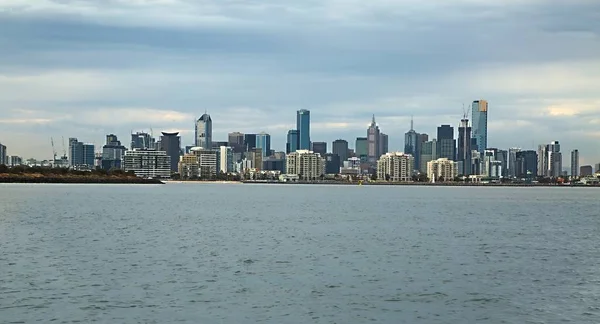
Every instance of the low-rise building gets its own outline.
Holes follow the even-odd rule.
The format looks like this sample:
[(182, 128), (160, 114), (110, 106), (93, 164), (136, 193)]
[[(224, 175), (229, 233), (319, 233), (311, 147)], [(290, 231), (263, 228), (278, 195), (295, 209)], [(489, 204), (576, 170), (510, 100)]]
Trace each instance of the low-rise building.
[(412, 181), (412, 176), (414, 168), (414, 158), (411, 154), (407, 154), (400, 152), (396, 152), (392, 153), (387, 153), (381, 156), (377, 163), (377, 178), (380, 180), (384, 180), (394, 182), (403, 182)]
[(427, 164), (427, 174), (428, 178), (432, 181), (452, 181), (458, 174), (458, 164), (455, 162), (446, 158), (438, 158), (440, 159), (429, 161)]
[(149, 178), (170, 178), (171, 172), (170, 164), (171, 165), (170, 158), (165, 151), (161, 151), (144, 149), (135, 149), (130, 151), (126, 151), (123, 157), (123, 167), (125, 171), (133, 171), (138, 177)]
[(320, 179), (324, 175), (325, 163), (324, 159), (317, 153), (307, 150), (298, 150), (287, 155), (286, 162), (286, 174), (296, 174), (303, 180), (308, 181)]
[(580, 176), (583, 177), (589, 176), (593, 175), (593, 169), (591, 165), (580, 166)]

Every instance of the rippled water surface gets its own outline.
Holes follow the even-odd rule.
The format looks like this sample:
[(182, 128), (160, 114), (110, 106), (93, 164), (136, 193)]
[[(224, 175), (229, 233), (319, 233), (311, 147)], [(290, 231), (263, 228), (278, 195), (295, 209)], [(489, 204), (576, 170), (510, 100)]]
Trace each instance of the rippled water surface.
[(433, 323), (600, 323), (600, 190), (577, 188), (477, 188), (256, 185), (224, 184), (169, 184), (158, 186), (98, 185), (0, 185), (0, 322), (113, 323)]

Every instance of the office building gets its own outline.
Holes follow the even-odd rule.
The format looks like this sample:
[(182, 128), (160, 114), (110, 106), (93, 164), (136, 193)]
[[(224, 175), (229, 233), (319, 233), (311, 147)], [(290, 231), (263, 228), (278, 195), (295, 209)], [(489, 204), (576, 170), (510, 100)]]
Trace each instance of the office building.
[(367, 160), (370, 164), (375, 165), (381, 156), (380, 151), (380, 147), (379, 143), (380, 139), (380, 130), (375, 120), (375, 115), (373, 115), (371, 124), (367, 130), (367, 141), (368, 151)]
[[(476, 150), (472, 150), (471, 153), (471, 162), (472, 160), (471, 167), (471, 171), (473, 175), (481, 175), (483, 172), (483, 154)], [(472, 149), (474, 146), (474, 142), (472, 142)]]
[(270, 155), (271, 151), (271, 136), (264, 132), (262, 132), (256, 135), (256, 143), (255, 148), (260, 148), (262, 152), (262, 157), (263, 159)]
[(508, 157), (509, 155), (507, 150), (502, 150), (496, 149), (496, 160), (501, 162), (501, 169), (502, 177), (506, 177), (508, 173)]
[(214, 179), (219, 171), (220, 150), (211, 149), (207, 149), (200, 147), (196, 147), (191, 150), (191, 154), (195, 155), (198, 165), (198, 177), (201, 179)]
[[(212, 120), (209, 114), (205, 113), (196, 121), (195, 126), (195, 147), (202, 147), (206, 149), (212, 149)], [(177, 157), (177, 162), (179, 159)]]
[(355, 149), (355, 153), (356, 157), (360, 159), (361, 161), (366, 162), (368, 159), (369, 149), (368, 138), (366, 137), (357, 137), (356, 140)]
[(123, 167), (125, 171), (133, 171), (138, 177), (147, 178), (169, 178), (171, 174), (171, 158), (163, 151), (140, 149), (133, 149), (135, 150), (126, 151), (123, 157)]
[(234, 165), (233, 148), (231, 147), (225, 146), (221, 146), (219, 149), (219, 169), (218, 171), (222, 173), (229, 173), (234, 172)]
[(338, 155), (340, 160), (341, 161), (345, 161), (348, 159), (349, 155), (348, 153), (349, 149), (348, 143), (346, 140), (340, 139), (336, 139), (332, 144), (332, 153)]
[(396, 152), (392, 153), (387, 153), (381, 156), (377, 164), (377, 179), (394, 182), (405, 182), (412, 181), (413, 170), (415, 169), (414, 164), (414, 158), (412, 155), (401, 152)]
[(437, 147), (437, 140), (433, 139), (432, 141), (427, 141), (421, 145), (421, 149), (419, 170), (422, 174), (427, 172), (427, 163), (433, 160), (438, 160)]
[[(523, 178), (535, 178), (538, 173), (538, 157), (536, 151), (531, 150), (521, 151), (520, 150), (515, 153), (515, 161), (513, 167), (514, 177)], [(510, 156), (510, 150), (509, 153)]]
[(246, 153), (246, 159), (251, 161), (252, 167), (253, 168), (259, 170), (261, 170), (263, 166), (263, 156), (262, 149), (260, 148), (255, 148)]
[(412, 155), (414, 157), (416, 169), (420, 167), (420, 160), (419, 143), (421, 139), (420, 134), (414, 130), (414, 123), (411, 117), (410, 130), (405, 133), (404, 143), (404, 153)]
[(7, 151), (7, 147), (4, 145), (0, 143), (0, 165), (6, 165), (6, 167), (9, 163), (8, 164)]
[(311, 150), (316, 153), (319, 153), (323, 158), (327, 152), (327, 143), (325, 142), (312, 142), (311, 145)]
[(178, 172), (181, 179), (188, 179), (195, 180), (199, 178), (199, 165), (198, 160), (196, 155), (192, 153), (186, 153), (180, 157), (178, 165)]
[(569, 174), (573, 177), (579, 177), (579, 151), (576, 149), (571, 152), (571, 174)]
[(308, 150), (298, 150), (287, 155), (286, 162), (286, 174), (298, 175), (303, 180), (308, 181), (320, 179), (324, 174), (325, 162), (323, 158), (318, 154)]
[(71, 168), (80, 170), (93, 169), (95, 165), (95, 149), (93, 144), (86, 144), (82, 142), (79, 142), (77, 138), (69, 138), (69, 164)]
[(286, 168), (286, 160), (285, 158), (277, 157), (273, 156), (275, 157), (270, 157), (263, 161), (263, 170), (266, 171), (278, 171), (282, 174), (286, 174), (285, 166)]
[(547, 176), (548, 164), (548, 145), (539, 145), (538, 148), (537, 152), (538, 162), (538, 176), (546, 177)]
[[(415, 160), (415, 168), (420, 171), (423, 164), (421, 161), (421, 155), (424, 143), (428, 142), (429, 138), (428, 134), (422, 133), (418, 133), (416, 152), (417, 156), (414, 156)], [(425, 173), (426, 171), (426, 163), (424, 164), (425, 168), (424, 171), (421, 172)]]
[(155, 149), (157, 148), (155, 139), (151, 136), (153, 135), (143, 132), (138, 132), (131, 134), (131, 139), (130, 148), (131, 150), (138, 149)]
[(249, 152), (256, 148), (256, 140), (257, 134), (245, 134), (244, 136), (244, 140), (245, 152)]
[(298, 140), (297, 149), (302, 150), (309, 150), (311, 141), (310, 138), (310, 111), (305, 109), (297, 110), (297, 127), (296, 129), (298, 133)]
[(449, 181), (453, 181), (458, 175), (458, 163), (449, 159), (445, 158), (440, 158), (435, 160), (429, 161), (427, 164), (427, 176), (432, 182)]
[(504, 176), (502, 172), (503, 172), (503, 166), (502, 162), (498, 158), (498, 150), (494, 148), (484, 150), (483, 159), (481, 174), (482, 175), (489, 178), (500, 178)]
[(594, 168), (595, 173), (599, 173), (600, 171), (600, 163), (596, 163), (598, 164), (595, 164), (595, 170)]
[(472, 129), (469, 125), (469, 120), (466, 118), (462, 118), (460, 126), (458, 129), (458, 151), (456, 160), (463, 163), (460, 163), (462, 167), (459, 171), (460, 174), (468, 176), (473, 174), (471, 169), (472, 163), (471, 155), (472, 151), (471, 142), (471, 133)]
[(381, 133), (380, 132), (379, 147), (379, 154), (381, 155), (385, 154), (389, 152), (389, 137), (387, 134)]
[(446, 158), (450, 160), (454, 161), (456, 157), (456, 141), (454, 138), (454, 128), (449, 125), (442, 125), (437, 128), (437, 146), (438, 144), (437, 152), (439, 158)]
[(178, 132), (169, 133), (167, 132), (163, 132), (160, 141), (160, 150), (165, 152), (170, 157), (171, 167), (171, 171), (176, 172), (178, 171), (178, 161), (180, 160), (181, 152), (181, 139)]
[(239, 132), (233, 132), (228, 134), (228, 145), (226, 146), (230, 146), (233, 150), (234, 153), (240, 153), (244, 152), (245, 149), (244, 144), (244, 134)]
[(23, 161), (21, 157), (17, 156), (11, 156), (7, 158), (8, 160), (6, 165), (13, 167), (18, 166), (23, 164)]
[(101, 160), (101, 168), (105, 170), (118, 169), (122, 169), (122, 161), (125, 151), (127, 150), (125, 146), (122, 145), (117, 136), (113, 134), (106, 135), (106, 144), (102, 147)]
[(287, 154), (294, 152), (298, 150), (298, 131), (296, 130), (289, 130), (287, 134), (286, 153)]
[[(508, 160), (507, 173), (508, 177), (515, 177), (520, 176), (522, 175), (518, 174), (517, 169), (519, 166), (517, 163), (517, 154), (522, 151), (521, 150), (520, 148), (510, 148), (508, 151)], [(537, 165), (536, 166), (536, 171), (537, 169)], [(537, 160), (536, 163), (537, 164)]]
[(325, 173), (328, 174), (339, 174), (340, 172), (341, 163), (340, 158), (337, 154), (329, 153), (324, 155), (325, 163)]
[(563, 171), (562, 170), (562, 154), (560, 150), (560, 145), (559, 141), (553, 141), (548, 145), (547, 150), (547, 165), (548, 163), (547, 176), (550, 177), (558, 177), (562, 176)]
[(484, 100), (477, 100), (472, 103), (472, 136), (475, 140), (475, 144), (476, 148), (480, 153), (484, 153), (485, 149), (487, 149), (488, 141), (488, 102)]
[(580, 166), (580, 172), (579, 176), (582, 177), (591, 176), (594, 174), (593, 169), (591, 165)]

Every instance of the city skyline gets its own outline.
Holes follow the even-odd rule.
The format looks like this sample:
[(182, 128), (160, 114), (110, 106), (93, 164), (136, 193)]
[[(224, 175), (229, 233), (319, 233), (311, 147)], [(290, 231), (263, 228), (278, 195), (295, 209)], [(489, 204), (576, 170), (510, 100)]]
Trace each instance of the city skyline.
[(23, 1), (5, 1), (0, 4), (0, 27), (5, 31), (0, 63), (0, 142), (8, 147), (9, 154), (42, 159), (51, 157), (50, 138), (73, 137), (100, 148), (106, 134), (113, 133), (124, 139), (132, 131), (180, 132), (184, 144), (194, 144), (191, 122), (208, 110), (214, 121), (213, 141), (225, 141), (229, 132), (257, 133), (264, 131), (272, 135), (272, 148), (284, 151), (287, 130), (295, 128), (294, 112), (303, 109), (311, 110), (311, 140), (330, 143), (339, 137), (348, 141), (351, 148), (375, 113), (379, 126), (389, 137), (389, 151), (403, 151), (403, 140), (413, 114), (416, 132), (432, 135), (442, 123), (458, 129), (463, 106), (481, 97), (490, 102), (488, 147), (536, 149), (538, 145), (559, 139), (565, 154), (579, 148), (581, 166), (600, 162), (600, 145), (598, 127), (600, 73), (598, 23), (592, 14), (600, 10), (598, 1), (522, 1), (501, 4), (458, 1), (437, 2), (427, 5), (414, 0), (397, 2), (374, 0), (367, 7), (356, 2), (341, 3), (327, 0), (317, 3), (296, 3), (267, 1), (259, 7), (209, 1), (214, 11), (206, 14), (200, 4), (138, 2), (133, 6), (117, 2), (111, 4), (49, 1), (22, 6)]

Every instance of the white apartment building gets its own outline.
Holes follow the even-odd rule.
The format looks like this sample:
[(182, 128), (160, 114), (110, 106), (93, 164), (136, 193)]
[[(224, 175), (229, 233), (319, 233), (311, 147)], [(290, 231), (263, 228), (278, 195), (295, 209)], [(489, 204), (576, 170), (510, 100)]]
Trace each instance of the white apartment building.
[(325, 166), (325, 160), (317, 153), (307, 150), (299, 150), (288, 154), (286, 160), (286, 166), (287, 174), (297, 174), (301, 180), (315, 180), (320, 179), (323, 174), (324, 176)]
[(458, 174), (458, 163), (450, 160), (447, 158), (438, 158), (440, 159), (429, 161), (427, 164), (427, 174), (428, 178), (432, 181), (437, 181), (442, 178), (446, 181), (454, 179)]
[(219, 172), (226, 173), (234, 172), (234, 168), (233, 151), (232, 147), (226, 146), (220, 146)]
[(395, 152), (391, 153), (387, 153), (381, 156), (377, 163), (377, 178), (380, 180), (384, 180), (394, 182), (403, 182), (412, 181), (412, 175), (414, 168), (414, 157), (409, 154), (405, 154), (401, 152)]
[(170, 158), (165, 151), (161, 151), (141, 149), (135, 149), (131, 151), (126, 151), (123, 157), (123, 167), (125, 171), (133, 171), (138, 177), (147, 178), (170, 178), (171, 173)]

